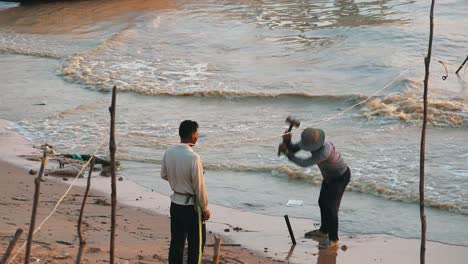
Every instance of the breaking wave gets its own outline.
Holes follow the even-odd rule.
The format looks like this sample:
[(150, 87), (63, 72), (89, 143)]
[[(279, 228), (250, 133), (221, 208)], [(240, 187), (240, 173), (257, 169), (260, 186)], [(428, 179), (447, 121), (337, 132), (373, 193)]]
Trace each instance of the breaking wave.
[[(371, 100), (360, 110), (361, 114), (369, 119), (382, 118), (393, 119), (400, 120), (407, 123), (419, 123), (423, 118), (422, 82), (409, 81), (409, 86), (401, 93), (391, 94), (384, 97)], [(468, 107), (463, 98), (431, 98), (429, 95), (428, 108), (428, 124), (439, 127), (468, 127)]]

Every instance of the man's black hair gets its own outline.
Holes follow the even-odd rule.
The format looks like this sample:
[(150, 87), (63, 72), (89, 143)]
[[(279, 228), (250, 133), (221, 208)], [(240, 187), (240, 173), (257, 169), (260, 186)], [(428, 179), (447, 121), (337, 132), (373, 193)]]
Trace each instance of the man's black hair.
[(198, 130), (198, 123), (194, 121), (190, 120), (185, 120), (180, 124), (179, 129), (179, 135), (181, 139), (184, 139), (188, 138), (194, 133)]

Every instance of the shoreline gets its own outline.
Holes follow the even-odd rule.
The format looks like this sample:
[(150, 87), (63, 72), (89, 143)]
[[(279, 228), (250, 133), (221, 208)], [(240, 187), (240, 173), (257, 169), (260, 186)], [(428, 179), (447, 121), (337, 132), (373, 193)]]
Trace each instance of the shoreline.
[[(2, 255), (15, 231), (19, 227), (23, 228), (24, 232), (12, 255), (23, 245), (27, 236), (34, 186), (35, 176), (28, 174), (29, 169), (37, 170), (40, 162), (30, 161), (16, 156), (26, 154), (40, 154), (39, 150), (33, 149), (31, 143), (15, 131), (6, 128), (13, 122), (0, 119), (0, 150), (0, 210), (7, 214), (2, 214), (0, 224), (0, 255)], [(170, 228), (169, 219), (166, 215), (156, 213), (152, 210), (119, 203), (117, 215), (116, 252), (116, 263), (167, 263), (167, 257), (170, 238)], [(85, 181), (75, 184), (58, 209), (34, 237), (31, 256), (42, 261), (51, 261), (55, 263), (71, 263), (71, 259), (75, 258), (78, 248), (79, 242), (77, 237), (76, 224), (84, 190)], [(81, 263), (92, 263), (107, 262), (109, 255), (108, 247), (109, 243), (109, 227), (102, 226), (110, 223), (110, 207), (96, 202), (99, 199), (110, 201), (110, 195), (102, 192), (97, 188), (91, 188), (84, 214), (83, 229), (88, 243)], [(49, 214), (59, 198), (71, 184), (60, 177), (45, 176), (41, 189), (41, 193), (35, 227)], [(274, 263), (271, 259), (253, 252), (243, 247), (231, 246), (221, 247), (221, 263), (238, 263), (237, 258), (247, 263)], [(203, 258), (205, 263), (210, 262), (213, 255), (212, 246), (214, 242), (212, 232), (208, 232)], [(109, 182), (109, 178), (94, 175), (91, 181), (102, 180)], [(24, 250), (18, 256), (12, 263), (22, 263)], [(230, 243), (222, 235), (223, 243)], [(48, 167), (55, 165), (49, 160)], [(62, 260), (61, 255), (67, 255)]]
[[(389, 235), (375, 234), (369, 235), (341, 233), (340, 247), (336, 250), (317, 250), (318, 242), (310, 239), (305, 239), (302, 234), (313, 228), (316, 223), (308, 219), (290, 218), (298, 244), (293, 248), (283, 217), (263, 215), (243, 210), (228, 208), (211, 204), (212, 218), (207, 223), (207, 229), (214, 233), (221, 235), (224, 243), (234, 243), (241, 244), (240, 250), (248, 251), (247, 256), (257, 256), (264, 261), (275, 261), (295, 263), (304, 263), (316, 259), (318, 263), (361, 263), (365, 261), (380, 260), (384, 263), (413, 263), (419, 258), (419, 240), (402, 238)], [(169, 197), (149, 190), (133, 182), (125, 180), (117, 182), (119, 206), (134, 211), (145, 211), (156, 214), (167, 221), (170, 201)], [(18, 168), (37, 168), (39, 163), (30, 161), (17, 157), (17, 155), (39, 153), (30, 147), (33, 145), (15, 131), (5, 129), (13, 123), (5, 120), (0, 120), (0, 129), (2, 148), (0, 152), (0, 166), (4, 166), (4, 162), (9, 163)], [(431, 241), (427, 241), (427, 263), (438, 263), (449, 260), (453, 263), (460, 263), (468, 257), (468, 246), (455, 245)], [(97, 176), (92, 179), (91, 191), (109, 196), (110, 192), (109, 178)], [(79, 179), (76, 184), (80, 189), (87, 184), (85, 179)], [(61, 184), (59, 178), (50, 182)], [(205, 252), (211, 252), (210, 248), (206, 248)], [(165, 232), (170, 228), (167, 224)], [(226, 250), (222, 247), (221, 254)], [(213, 237), (209, 233), (207, 237)], [(229, 228), (229, 232), (224, 231)]]

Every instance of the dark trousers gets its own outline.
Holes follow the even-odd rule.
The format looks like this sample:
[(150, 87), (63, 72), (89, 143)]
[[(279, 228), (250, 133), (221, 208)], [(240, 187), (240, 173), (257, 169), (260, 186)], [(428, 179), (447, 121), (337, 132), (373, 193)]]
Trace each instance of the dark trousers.
[[(199, 255), (203, 253), (199, 251), (199, 221), (196, 209), (194, 205), (180, 205), (171, 203), (170, 211), (171, 221), (171, 239), (169, 253), (169, 264), (182, 264), (183, 262), (184, 249), (186, 238), (188, 243), (188, 264), (197, 264)], [(202, 252), (206, 241), (206, 231), (205, 224), (202, 224)]]
[(328, 234), (329, 239), (334, 241), (338, 240), (338, 213), (342, 197), (346, 187), (348, 185), (351, 175), (349, 167), (346, 172), (342, 175), (328, 182), (323, 181), (321, 187), (319, 199), (318, 203), (319, 203), (321, 214), (321, 225), (320, 230), (325, 233), (329, 233)]

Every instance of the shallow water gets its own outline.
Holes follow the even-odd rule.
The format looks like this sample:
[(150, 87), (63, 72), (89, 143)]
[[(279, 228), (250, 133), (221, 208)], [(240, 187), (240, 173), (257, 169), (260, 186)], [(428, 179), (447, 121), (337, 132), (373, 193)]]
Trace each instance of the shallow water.
[[(18, 130), (35, 141), (53, 143), (65, 152), (87, 152), (106, 132), (108, 121), (108, 91), (115, 83), (122, 92), (118, 100), (118, 124), (119, 158), (124, 161), (122, 173), (143, 186), (168, 193), (168, 185), (158, 179), (159, 162), (166, 145), (177, 141), (177, 126), (182, 119), (194, 119), (200, 123), (200, 146), (195, 149), (203, 156), (211, 201), (223, 205), (277, 215), (287, 214), (319, 220), (317, 203), (321, 177), (317, 168), (301, 169), (276, 156), (277, 139), (211, 147), (206, 145), (279, 135), (285, 129), (284, 118), (291, 114), (300, 119), (303, 127), (324, 120), (365, 99), (369, 101), (322, 125), (352, 169), (352, 179), (341, 207), (341, 229), (359, 233), (389, 233), (405, 237), (418, 237), (418, 190), (421, 99), (423, 60), (427, 43), (427, 4), (419, 1), (238, 1), (165, 1), (114, 1), (58, 3), (29, 7), (0, 4), (0, 52), (26, 55), (34, 57), (0, 55), (1, 79), (5, 82), (0, 111), (3, 117), (17, 121)], [(466, 230), (468, 207), (467, 105), (468, 89), (464, 69), (458, 78), (453, 73), (466, 56), (464, 48), (468, 46), (468, 34), (462, 25), (468, 24), (466, 1), (442, 1), (436, 8), (437, 24), (434, 45), (434, 59), (431, 65), (430, 124), (427, 141), (426, 186), (430, 238), (446, 242), (468, 244), (468, 236), (458, 230)], [(304, 205), (298, 208), (285, 206), (288, 199), (304, 200)], [(370, 97), (404, 71), (402, 76), (374, 98)], [(447, 81), (440, 80), (445, 71), (438, 60), (443, 60), (450, 71)], [(20, 90), (35, 83), (41, 88), (23, 95)], [(17, 108), (14, 97), (25, 101), (25, 108)], [(31, 102), (48, 102), (40, 111)]]

